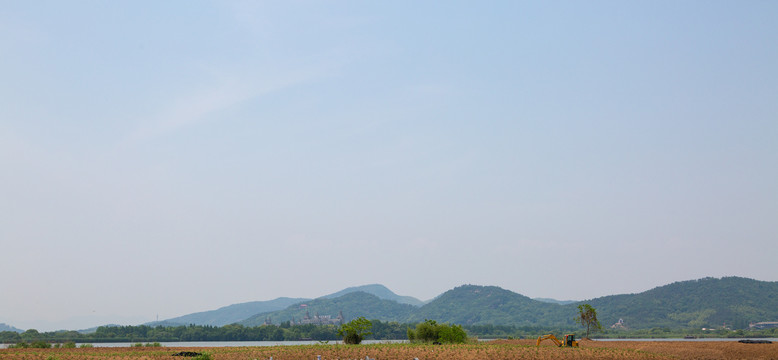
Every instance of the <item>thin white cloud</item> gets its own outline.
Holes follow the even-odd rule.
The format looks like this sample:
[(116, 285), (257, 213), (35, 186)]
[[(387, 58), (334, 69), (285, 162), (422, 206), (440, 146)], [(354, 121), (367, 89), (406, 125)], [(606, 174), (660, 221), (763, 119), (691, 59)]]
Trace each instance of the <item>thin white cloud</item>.
[(171, 100), (166, 107), (151, 115), (138, 121), (139, 125), (121, 144), (121, 146), (129, 146), (172, 133), (207, 120), (211, 114), (239, 105), (243, 102), (258, 98), (315, 79), (320, 76), (320, 71), (301, 71), (288, 76), (272, 79), (257, 77), (251, 77), (239, 79), (235, 77), (226, 77), (213, 81), (211, 85), (185, 93)]

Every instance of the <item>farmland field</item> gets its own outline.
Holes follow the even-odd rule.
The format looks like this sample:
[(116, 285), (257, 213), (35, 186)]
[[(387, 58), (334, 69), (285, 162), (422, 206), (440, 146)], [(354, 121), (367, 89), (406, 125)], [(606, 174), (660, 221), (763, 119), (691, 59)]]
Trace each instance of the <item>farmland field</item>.
[(457, 345), (433, 345), (381, 344), (350, 346), (342, 345), (317, 345), (261, 347), (175, 348), (170, 347), (142, 348), (129, 347), (124, 348), (32, 349), (0, 349), (0, 359), (5, 360), (152, 360), (160, 359), (173, 360), (186, 360), (187, 358), (170, 356), (178, 351), (192, 351), (209, 354), (212, 360), (242, 360), (265, 359), (283, 360), (294, 359), (316, 359), (319, 354), (323, 360), (340, 359), (363, 359), (367, 356), (378, 360), (443, 359), (463, 360), (476, 359), (778, 359), (778, 344), (743, 344), (733, 341), (696, 341), (692, 342), (680, 341), (671, 342), (661, 341), (581, 341), (581, 348), (559, 348), (549, 343), (538, 347), (534, 346), (534, 340), (499, 340), (477, 344)]

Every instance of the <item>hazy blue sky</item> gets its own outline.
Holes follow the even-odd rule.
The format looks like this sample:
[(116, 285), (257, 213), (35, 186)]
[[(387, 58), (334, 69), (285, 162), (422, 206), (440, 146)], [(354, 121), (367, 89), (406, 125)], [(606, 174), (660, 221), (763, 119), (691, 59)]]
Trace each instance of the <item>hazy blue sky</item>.
[(0, 1), (0, 235), (2, 286), (0, 321), (22, 328), (82, 328), (107, 323), (133, 324), (279, 296), (315, 297), (356, 285), (382, 283), (397, 293), (428, 299), (461, 284), (495, 285), (532, 297), (587, 299), (611, 294), (639, 292), (675, 281), (735, 275), (778, 282), (778, 26), (776, 1), (495, 1), (489, 2), (349, 1), (317, 2), (141, 1), (4, 1)]

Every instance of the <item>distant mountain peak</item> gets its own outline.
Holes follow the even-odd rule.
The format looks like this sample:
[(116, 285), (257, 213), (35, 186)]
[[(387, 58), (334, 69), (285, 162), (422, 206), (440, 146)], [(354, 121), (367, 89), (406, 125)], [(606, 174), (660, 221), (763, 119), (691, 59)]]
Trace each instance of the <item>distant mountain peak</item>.
[(580, 301), (574, 300), (558, 300), (551, 298), (533, 298), (533, 300), (539, 301), (541, 302), (557, 304), (562, 305), (566, 305), (579, 302)]
[(283, 310), (270, 313), (258, 314), (239, 323), (245, 326), (256, 326), (264, 324), (266, 319), (272, 319), (273, 323), (280, 323), (289, 322), (298, 323), (302, 319), (308, 320), (312, 314), (321, 315), (325, 318), (334, 318), (341, 315), (345, 321), (363, 316), (369, 319), (379, 319), (383, 321), (402, 321), (419, 308), (409, 304), (401, 304), (394, 300), (380, 298), (374, 294), (363, 291), (350, 291), (338, 297), (325, 296), (303, 303), (293, 305)]
[(298, 298), (280, 297), (273, 300), (265, 301), (255, 301), (229, 305), (218, 309), (190, 314), (157, 322), (148, 323), (154, 325), (186, 325), (191, 324), (221, 326), (242, 321), (257, 314), (281, 310), (293, 304), (311, 300), (304, 298)]
[(10, 331), (20, 333), (24, 332), (24, 330), (19, 329), (12, 326), (4, 323), (0, 323), (0, 331)]
[(356, 292), (363, 292), (374, 295), (381, 299), (395, 301), (401, 304), (407, 304), (419, 307), (424, 304), (424, 302), (416, 298), (409, 296), (400, 296), (393, 292), (385, 286), (380, 284), (369, 284), (358, 286), (350, 287), (334, 293), (320, 297), (327, 299), (337, 298), (349, 293)]

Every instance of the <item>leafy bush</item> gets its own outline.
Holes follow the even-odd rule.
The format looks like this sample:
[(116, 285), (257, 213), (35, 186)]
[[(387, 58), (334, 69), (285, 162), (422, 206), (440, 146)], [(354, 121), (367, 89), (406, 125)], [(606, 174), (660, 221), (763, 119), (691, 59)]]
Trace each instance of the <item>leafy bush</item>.
[(467, 335), (460, 325), (454, 325), (442, 324), (439, 328), (438, 335), (438, 342), (443, 343), (463, 343), (467, 342)]
[(79, 346), (79, 348), (92, 348), (93, 346), (93, 345), (88, 343), (84, 343)]
[(415, 331), (409, 328), (407, 331), (408, 339), (412, 342), (427, 342), (450, 343), (463, 343), (467, 342), (467, 334), (460, 325), (438, 324), (436, 321), (427, 319), (425, 322), (417, 324)]
[(31, 349), (32, 348), (36, 348), (45, 349), (51, 348), (53, 346), (49, 343), (44, 341), (36, 341), (30, 344)]
[(65, 343), (61, 346), (64, 348), (76, 348), (76, 346), (75, 342), (71, 341)]
[(195, 360), (212, 360), (212, 358), (210, 354), (208, 353), (203, 353), (201, 354), (196, 356), (191, 359)]
[(419, 341), (426, 342), (433, 342), (438, 340), (438, 325), (436, 321), (432, 320), (425, 320), (425, 322), (418, 324), (416, 328), (415, 339)]
[(372, 323), (364, 317), (360, 317), (345, 324), (342, 324), (338, 331), (338, 335), (343, 337), (343, 342), (346, 344), (360, 344), (364, 337), (364, 336), (372, 334), (370, 331), (372, 327)]

